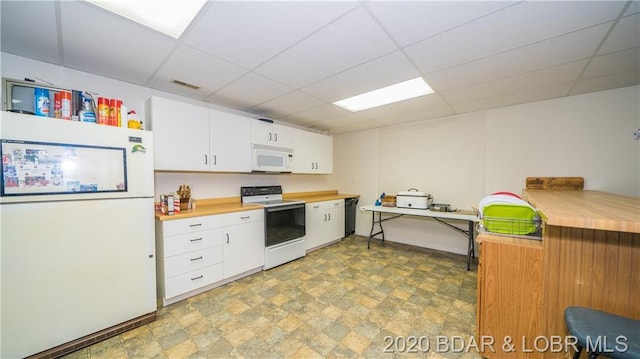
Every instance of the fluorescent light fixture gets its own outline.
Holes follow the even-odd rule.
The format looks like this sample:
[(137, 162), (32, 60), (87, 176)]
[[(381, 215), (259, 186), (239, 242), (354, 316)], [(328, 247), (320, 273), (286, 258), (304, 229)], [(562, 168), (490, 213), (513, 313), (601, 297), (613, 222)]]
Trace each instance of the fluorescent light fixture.
[(334, 104), (353, 112), (359, 111), (413, 98), (429, 94), (434, 92), (421, 77), (406, 81), (352, 97), (335, 102)]
[(175, 38), (179, 38), (183, 32), (199, 11), (207, 0), (99, 0), (85, 0), (95, 5), (166, 34)]

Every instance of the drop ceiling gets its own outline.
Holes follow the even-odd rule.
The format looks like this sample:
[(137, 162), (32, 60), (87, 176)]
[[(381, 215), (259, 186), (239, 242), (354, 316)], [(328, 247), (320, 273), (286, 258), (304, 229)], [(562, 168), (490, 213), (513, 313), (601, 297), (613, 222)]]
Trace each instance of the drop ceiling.
[[(1, 0), (1, 50), (5, 52), (136, 84), (302, 126), (336, 134), (446, 116), (480, 110), (635, 85), (640, 84), (640, 1), (316, 1), (208, 1), (178, 40), (82, 1), (11, 1)], [(332, 105), (335, 101), (413, 78), (422, 76), (434, 90), (434, 94), (354, 113)], [(200, 86), (196, 89), (174, 84), (173, 79)]]

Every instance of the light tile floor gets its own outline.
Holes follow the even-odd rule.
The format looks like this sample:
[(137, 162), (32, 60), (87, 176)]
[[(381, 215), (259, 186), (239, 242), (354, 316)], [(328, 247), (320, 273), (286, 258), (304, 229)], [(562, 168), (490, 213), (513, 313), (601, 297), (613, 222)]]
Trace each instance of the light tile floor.
[(480, 358), (476, 351), (465, 352), (463, 348), (475, 334), (476, 270), (466, 271), (466, 256), (386, 242), (374, 241), (369, 251), (365, 237), (351, 236), (338, 243), (315, 251), (303, 258), (276, 268), (258, 273), (158, 310), (158, 319), (154, 322), (68, 355), (67, 359), (80, 358), (364, 358), (422, 357), (427, 358)]

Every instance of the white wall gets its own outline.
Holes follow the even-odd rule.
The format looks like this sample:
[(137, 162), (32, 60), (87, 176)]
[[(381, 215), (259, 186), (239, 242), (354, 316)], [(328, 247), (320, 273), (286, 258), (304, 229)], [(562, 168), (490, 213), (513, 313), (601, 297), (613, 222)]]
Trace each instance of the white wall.
[[(543, 176), (577, 176), (585, 178), (585, 189), (601, 190), (631, 196), (640, 196), (640, 141), (633, 140), (633, 132), (640, 127), (640, 86), (625, 88), (476, 112), (409, 124), (382, 128), (375, 131), (352, 133), (336, 136), (334, 140), (336, 151), (340, 156), (336, 158), (337, 188), (343, 189), (358, 183), (362, 197), (361, 204), (372, 204), (381, 193), (394, 194), (412, 187), (433, 194), (435, 202), (448, 203), (457, 208), (470, 210), (482, 197), (496, 191), (510, 191), (518, 193), (524, 188), (526, 177)], [(467, 246), (464, 236), (430, 220), (404, 217), (385, 223), (386, 239), (464, 254)], [(368, 236), (371, 224), (371, 214), (359, 211), (355, 233)], [(450, 222), (464, 228), (466, 223)]]
[[(157, 90), (99, 76), (1, 52), (1, 77), (21, 80), (27, 77), (41, 82), (45, 81), (53, 84), (57, 87), (76, 89), (99, 93), (102, 96), (122, 99), (125, 106), (129, 109), (134, 109), (141, 119), (145, 119), (144, 108), (144, 103), (151, 96), (158, 96), (229, 112), (255, 117), (254, 115), (175, 95)], [(282, 184), (284, 192), (300, 192), (333, 189), (337, 189), (331, 175), (248, 174), (179, 173), (159, 172), (155, 174), (155, 193), (157, 199), (160, 193), (176, 191), (181, 183), (192, 185), (192, 195), (196, 198), (226, 197), (239, 196), (240, 185)]]

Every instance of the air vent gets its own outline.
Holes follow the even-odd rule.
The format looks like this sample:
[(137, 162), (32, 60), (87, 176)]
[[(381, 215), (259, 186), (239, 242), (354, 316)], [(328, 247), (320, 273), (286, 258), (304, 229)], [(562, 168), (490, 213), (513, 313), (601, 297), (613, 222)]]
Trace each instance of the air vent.
[(173, 79), (172, 82), (173, 83), (183, 86), (193, 89), (198, 90), (200, 89), (200, 86), (192, 84), (178, 80)]

